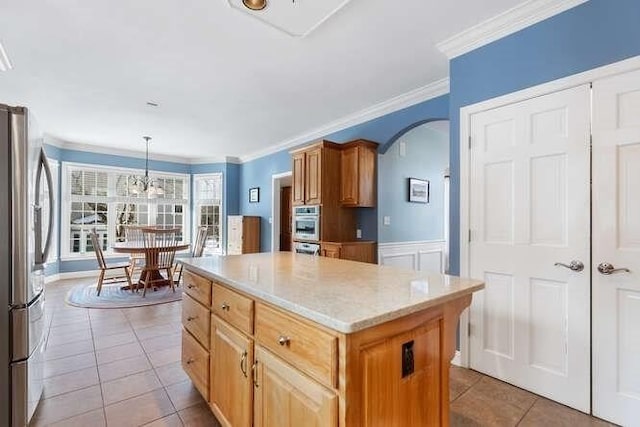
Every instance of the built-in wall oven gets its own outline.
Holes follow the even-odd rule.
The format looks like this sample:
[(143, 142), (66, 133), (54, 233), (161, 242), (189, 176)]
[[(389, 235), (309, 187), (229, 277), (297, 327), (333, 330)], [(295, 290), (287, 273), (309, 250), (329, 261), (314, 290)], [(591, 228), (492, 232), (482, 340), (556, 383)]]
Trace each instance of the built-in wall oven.
[(297, 206), (293, 208), (293, 239), (312, 241), (320, 241), (320, 206), (316, 205), (310, 206)]
[(294, 249), (296, 253), (299, 253), (313, 255), (320, 255), (320, 244), (303, 242), (295, 242)]

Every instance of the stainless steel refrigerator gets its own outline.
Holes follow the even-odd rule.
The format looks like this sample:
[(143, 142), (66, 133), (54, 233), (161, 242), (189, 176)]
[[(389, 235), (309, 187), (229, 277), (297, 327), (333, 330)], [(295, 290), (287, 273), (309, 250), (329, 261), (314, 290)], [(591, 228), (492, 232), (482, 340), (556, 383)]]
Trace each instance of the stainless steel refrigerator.
[(0, 372), (0, 426), (24, 427), (28, 424), (42, 395), (43, 381), (43, 359), (45, 340), (44, 268), (51, 241), (54, 207), (51, 174), (43, 146), (42, 138), (26, 108), (0, 105), (0, 199), (0, 322), (0, 336), (3, 341), (0, 346), (0, 363), (7, 367)]

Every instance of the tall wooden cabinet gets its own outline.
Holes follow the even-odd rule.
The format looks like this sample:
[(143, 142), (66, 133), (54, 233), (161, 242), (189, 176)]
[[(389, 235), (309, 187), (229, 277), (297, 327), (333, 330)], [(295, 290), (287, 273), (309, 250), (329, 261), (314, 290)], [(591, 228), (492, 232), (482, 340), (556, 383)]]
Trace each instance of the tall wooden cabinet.
[(227, 255), (235, 255), (260, 252), (260, 216), (250, 216), (228, 215)]
[(355, 211), (343, 208), (340, 203), (341, 161), (341, 145), (328, 141), (321, 141), (304, 148), (292, 151), (293, 172), (292, 183), (292, 206), (309, 205), (320, 205), (320, 236), (321, 240), (341, 241), (346, 240), (354, 240), (356, 236), (356, 215)]

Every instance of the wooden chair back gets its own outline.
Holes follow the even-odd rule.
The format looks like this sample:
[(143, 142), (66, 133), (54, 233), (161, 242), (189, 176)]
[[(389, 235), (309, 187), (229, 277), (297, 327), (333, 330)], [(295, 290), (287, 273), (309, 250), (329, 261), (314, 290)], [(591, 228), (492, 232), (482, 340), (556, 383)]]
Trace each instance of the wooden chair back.
[(93, 228), (89, 234), (91, 239), (93, 248), (101, 271), (106, 269), (106, 265), (99, 237), (95, 228)]
[(139, 242), (143, 242), (143, 230), (144, 226), (129, 225), (124, 226), (125, 241)]
[(206, 245), (207, 235), (207, 226), (202, 226), (198, 228), (194, 244), (192, 253), (192, 257), (202, 257), (204, 249)]
[(142, 228), (143, 237), (143, 241), (145, 249), (145, 269), (152, 269), (150, 270), (172, 268), (173, 266), (176, 250), (176, 246), (178, 242), (177, 235), (180, 229), (172, 228), (163, 229), (151, 228)]

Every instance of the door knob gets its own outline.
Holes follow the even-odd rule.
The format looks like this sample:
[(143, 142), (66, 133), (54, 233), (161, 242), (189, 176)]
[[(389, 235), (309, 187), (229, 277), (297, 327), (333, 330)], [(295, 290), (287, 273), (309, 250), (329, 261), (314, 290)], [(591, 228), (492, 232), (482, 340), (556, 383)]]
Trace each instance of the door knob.
[(583, 271), (584, 267), (584, 265), (581, 261), (577, 260), (572, 260), (569, 264), (559, 263), (561, 262), (557, 262), (553, 265), (557, 266), (561, 266), (577, 272)]
[(597, 268), (600, 273), (604, 275), (609, 275), (620, 272), (625, 272), (629, 273), (630, 271), (629, 269), (625, 268), (615, 268), (612, 264), (608, 263), (604, 262), (606, 263), (600, 263)]

